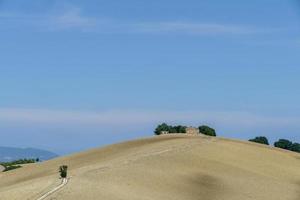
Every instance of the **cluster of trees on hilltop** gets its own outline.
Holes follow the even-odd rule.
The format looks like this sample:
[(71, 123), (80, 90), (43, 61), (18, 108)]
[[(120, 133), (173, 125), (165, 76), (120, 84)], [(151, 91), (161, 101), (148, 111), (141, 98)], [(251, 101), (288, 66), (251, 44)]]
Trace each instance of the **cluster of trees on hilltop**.
[(172, 126), (165, 123), (158, 125), (154, 132), (156, 135), (160, 135), (162, 132), (175, 133), (186, 133), (186, 126), (182, 126), (180, 125), (176, 126)]
[(217, 136), (216, 133), (215, 129), (212, 128), (208, 126), (204, 125), (198, 127), (200, 134), (204, 134), (210, 136)]
[(279, 139), (278, 141), (274, 143), (274, 146), (280, 148), (296, 152), (300, 153), (300, 144), (298, 143), (294, 143), (291, 141), (284, 139)]
[[(162, 134), (162, 132), (168, 132), (169, 134), (176, 133), (186, 133), (186, 130), (187, 126), (180, 125), (174, 126), (169, 125), (165, 123), (164, 123), (157, 126), (154, 132), (157, 136), (158, 135)], [(216, 130), (208, 126), (204, 125), (198, 127), (200, 133), (203, 134), (211, 136), (216, 136)]]
[[(275, 147), (284, 149), (300, 153), (300, 144), (298, 143), (293, 143), (293, 142), (286, 139), (280, 139), (274, 143), (274, 145)], [(263, 136), (258, 136), (260, 137), (255, 137), (254, 139), (250, 139), (249, 141), (258, 143), (262, 144), (269, 145), (269, 142), (267, 138)]]
[[(163, 124), (158, 125), (155, 130), (154, 132), (156, 135), (160, 135), (164, 132), (167, 132), (168, 134), (179, 133), (186, 133), (186, 130), (187, 126), (180, 125), (172, 126), (165, 123), (161, 123)], [(300, 144), (295, 142), (295, 143), (286, 139), (280, 139), (274, 143), (275, 147), (284, 149), (300, 153)], [(202, 134), (210, 136), (217, 136), (215, 129), (212, 128), (206, 125), (203, 125), (198, 127), (200, 135), (201, 134)], [(259, 136), (254, 138), (249, 140), (249, 141), (266, 145), (270, 145), (268, 138), (264, 136)]]
[(269, 142), (267, 138), (263, 136), (258, 136), (260, 137), (255, 137), (254, 139), (250, 139), (249, 141), (258, 143), (262, 144), (269, 145)]

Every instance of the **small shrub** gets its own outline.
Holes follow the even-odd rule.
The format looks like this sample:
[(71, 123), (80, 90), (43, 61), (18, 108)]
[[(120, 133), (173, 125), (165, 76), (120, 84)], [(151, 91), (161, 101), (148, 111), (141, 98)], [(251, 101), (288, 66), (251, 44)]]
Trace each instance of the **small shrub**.
[(258, 143), (262, 144), (269, 145), (269, 143), (267, 138), (263, 136), (258, 136), (260, 137), (255, 137), (254, 139), (250, 139), (249, 141)]

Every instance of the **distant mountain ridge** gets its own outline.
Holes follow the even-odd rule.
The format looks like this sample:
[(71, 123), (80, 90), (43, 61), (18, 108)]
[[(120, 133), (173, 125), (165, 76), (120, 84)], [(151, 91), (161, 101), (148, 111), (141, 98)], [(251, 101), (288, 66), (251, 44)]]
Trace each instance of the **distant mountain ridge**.
[(0, 162), (7, 162), (20, 159), (29, 158), (38, 158), (42, 161), (52, 159), (58, 156), (57, 154), (52, 152), (40, 149), (32, 148), (24, 148), (6, 147), (0, 146)]

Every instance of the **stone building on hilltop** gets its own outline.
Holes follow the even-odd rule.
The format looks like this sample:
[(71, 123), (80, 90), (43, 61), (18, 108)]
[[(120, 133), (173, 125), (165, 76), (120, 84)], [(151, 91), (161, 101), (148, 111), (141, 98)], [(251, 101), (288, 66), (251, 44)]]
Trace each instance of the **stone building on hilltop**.
[(191, 135), (198, 135), (200, 133), (198, 128), (192, 127), (187, 127), (186, 130), (186, 134)]

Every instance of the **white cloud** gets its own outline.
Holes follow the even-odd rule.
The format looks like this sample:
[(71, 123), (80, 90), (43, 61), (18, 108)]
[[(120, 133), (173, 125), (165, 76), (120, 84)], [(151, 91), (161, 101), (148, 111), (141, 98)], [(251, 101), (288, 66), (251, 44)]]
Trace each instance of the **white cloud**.
[(2, 25), (3, 24), (2, 28), (9, 27), (26, 27), (34, 28), (38, 30), (43, 30), (58, 31), (70, 29), (87, 30), (91, 29), (97, 25), (97, 20), (91, 17), (84, 16), (80, 8), (74, 7), (69, 7), (60, 11), (52, 12), (47, 12), (43, 14), (34, 14), (36, 13), (27, 14), (19, 12), (3, 12), (5, 11), (0, 12), (0, 17)]
[(74, 7), (67, 10), (60, 14), (54, 15), (52, 15), (46, 18), (47, 19), (46, 24), (50, 25), (50, 28), (55, 29), (66, 29), (75, 28), (84, 30), (92, 28), (97, 25), (96, 24), (96, 20), (90, 17), (83, 16), (83, 15), (80, 9)]
[(258, 33), (263, 31), (253, 27), (238, 25), (227, 24), (183, 21), (159, 21), (155, 22), (147, 21), (127, 21), (116, 19), (98, 18), (89, 16), (84, 13), (80, 7), (68, 5), (56, 10), (50, 10), (44, 13), (45, 14), (37, 13), (26, 14), (21, 12), (12, 12), (4, 11), (0, 12), (0, 18), (2, 23), (6, 23), (6, 26), (13, 26), (20, 27), (29, 26), (39, 30), (62, 31), (72, 29), (84, 31), (91, 31), (101, 33), (135, 33), (144, 34), (148, 33), (163, 34), (173, 34), (196, 35), (211, 35), (224, 34), (228, 35), (251, 34)]
[(97, 125), (101, 126), (106, 125), (110, 126), (125, 125), (144, 125), (164, 122), (173, 123), (181, 123), (185, 124), (198, 125), (201, 123), (216, 124), (219, 126), (225, 126), (232, 127), (236, 126), (241, 127), (273, 127), (284, 127), (289, 126), (296, 127), (300, 127), (300, 118), (276, 117), (262, 116), (244, 112), (198, 112), (160, 111), (130, 111), (126, 110), (95, 112), (67, 111), (40, 109), (24, 109), (2, 108), (0, 111), (0, 122), (30, 123), (47, 124), (63, 124), (86, 125)]
[(142, 32), (161, 33), (174, 33), (191, 34), (195, 35), (204, 34), (208, 35), (215, 34), (249, 34), (258, 32), (259, 31), (254, 28), (246, 27), (242, 26), (225, 24), (209, 23), (186, 22), (179, 22), (173, 21), (175, 22), (168, 22), (148, 23), (144, 23), (136, 24), (136, 29)]

